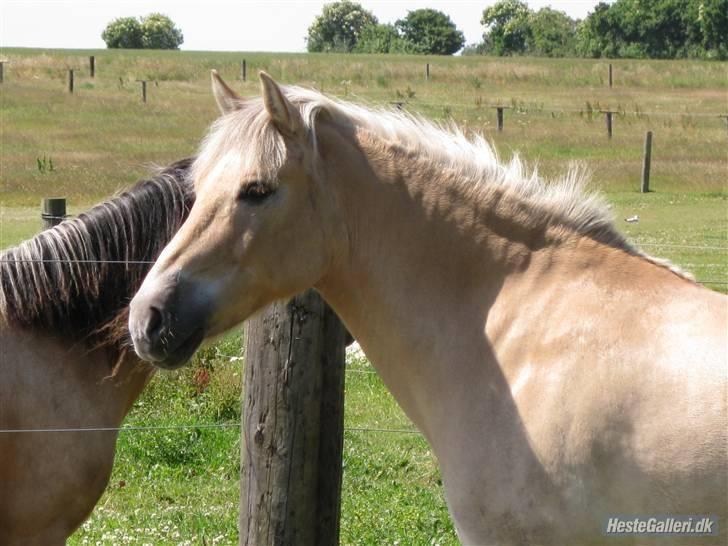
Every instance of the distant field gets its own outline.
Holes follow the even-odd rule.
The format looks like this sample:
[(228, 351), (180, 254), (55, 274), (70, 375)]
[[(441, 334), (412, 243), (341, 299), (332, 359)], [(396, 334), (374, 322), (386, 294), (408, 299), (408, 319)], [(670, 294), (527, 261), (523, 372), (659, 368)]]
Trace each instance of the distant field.
[[(5, 81), (0, 88), (0, 249), (31, 236), (39, 228), (38, 205), (42, 196), (66, 195), (73, 214), (145, 176), (150, 164), (163, 164), (195, 153), (198, 142), (217, 113), (209, 88), (209, 69), (216, 68), (244, 95), (258, 94), (257, 70), (264, 69), (282, 82), (316, 87), (343, 99), (388, 106), (401, 101), (408, 110), (486, 133), (505, 159), (517, 151), (548, 177), (563, 172), (571, 161), (583, 161), (593, 172), (593, 184), (612, 204), (619, 227), (651, 253), (672, 259), (718, 290), (728, 290), (728, 133), (719, 113), (728, 113), (728, 63), (681, 61), (614, 61), (615, 87), (607, 87), (607, 61), (572, 59), (516, 59), (190, 52), (70, 51), (4, 49), (0, 55), (5, 64)], [(90, 521), (74, 537), (70, 544), (231, 544), (236, 542), (239, 432), (234, 428), (122, 434), (112, 483)], [(342, 540), (343, 544), (457, 544), (441, 493), (436, 463), (420, 435), (348, 432), (346, 433)], [(185, 423), (230, 424), (239, 421), (240, 342), (238, 336), (232, 336), (199, 354), (194, 367), (172, 374), (159, 374), (126, 421), (138, 425)], [(347, 377), (347, 427), (411, 428), (366, 361), (352, 356)], [(654, 131), (651, 194), (638, 194), (643, 137), (646, 130)], [(614, 137), (608, 141), (600, 109), (615, 109)], [(496, 133), (494, 104), (507, 105), (504, 133)], [(211, 381), (201, 389), (195, 372), (203, 366), (210, 371)], [(69, 67), (75, 69), (75, 94), (69, 95), (65, 84)], [(139, 79), (149, 79), (148, 104), (141, 104)], [(96, 54), (96, 79), (88, 78), (87, 57)], [(240, 81), (240, 62), (247, 60), (248, 82)], [(637, 215), (640, 222), (627, 224), (623, 219)], [(430, 80), (425, 80), (425, 62), (430, 62)]]

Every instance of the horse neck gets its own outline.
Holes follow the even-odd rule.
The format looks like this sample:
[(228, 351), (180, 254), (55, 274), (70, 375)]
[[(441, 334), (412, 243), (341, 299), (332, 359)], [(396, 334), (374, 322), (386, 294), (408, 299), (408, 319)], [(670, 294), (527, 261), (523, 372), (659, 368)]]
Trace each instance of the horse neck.
[[(23, 424), (18, 428), (51, 427), (87, 427), (94, 426), (115, 427), (119, 425), (152, 376), (154, 368), (142, 362), (132, 353), (118, 357), (111, 351), (102, 348), (90, 350), (84, 343), (70, 341), (62, 337), (35, 330), (13, 326), (0, 317), (0, 359), (5, 367), (4, 374), (6, 380), (0, 389), (0, 395), (5, 394), (12, 400), (12, 392), (33, 392), (33, 399), (51, 401), (37, 404), (33, 412), (9, 417)], [(10, 410), (22, 408), (10, 405)]]
[[(363, 287), (379, 293), (390, 302), (393, 294), (422, 292), (431, 294), (433, 304), (444, 297), (456, 298), (467, 290), (491, 292), (500, 288), (507, 277), (532, 265), (534, 252), (555, 251), (564, 239), (563, 234), (534, 217), (518, 214), (519, 202), (502, 189), (495, 188), (484, 197), (475, 197), (478, 180), (469, 185), (458, 173), (432, 161), (420, 159), (417, 153), (359, 132), (355, 142), (339, 139), (336, 146), (348, 146), (348, 150), (339, 151), (325, 174), (328, 191), (333, 191), (348, 241), (348, 248), (341, 250), (330, 275), (322, 282), (322, 290), (342, 294), (343, 299), (352, 298), (364, 306), (373, 299), (371, 294), (364, 294)], [(327, 146), (325, 134), (321, 148)]]
[[(324, 175), (339, 209), (349, 246), (339, 251), (330, 272), (316, 287), (341, 316), (406, 412), (427, 434), (426, 400), (418, 399), (448, 374), (444, 368), (451, 359), (453, 346), (472, 355), (483, 353), (484, 327), (491, 306), (526, 268), (534, 267), (539, 256), (557, 252), (551, 231), (535, 223), (521, 222), (509, 216), (514, 206), (503, 193), (493, 192), (489, 200), (474, 199), (456, 173), (417, 158), (413, 153), (359, 134), (356, 141), (338, 138), (335, 145), (324, 133), (321, 144), (324, 161), (328, 146), (338, 146), (339, 150)], [(493, 376), (495, 362), (483, 362), (482, 374)]]

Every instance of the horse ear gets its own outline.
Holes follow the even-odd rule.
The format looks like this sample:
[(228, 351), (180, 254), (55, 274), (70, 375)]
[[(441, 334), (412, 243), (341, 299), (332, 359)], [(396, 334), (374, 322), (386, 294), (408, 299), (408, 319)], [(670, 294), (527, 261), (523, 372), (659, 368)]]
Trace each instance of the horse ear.
[(242, 100), (240, 96), (235, 93), (222, 79), (216, 70), (211, 70), (212, 87), (213, 93), (218, 106), (222, 114), (226, 114), (239, 108)]
[(266, 73), (262, 71), (259, 74), (261, 80), (264, 104), (266, 109), (269, 114), (274, 125), (284, 136), (297, 137), (304, 134), (304, 125), (303, 120), (299, 111), (284, 95), (277, 83)]

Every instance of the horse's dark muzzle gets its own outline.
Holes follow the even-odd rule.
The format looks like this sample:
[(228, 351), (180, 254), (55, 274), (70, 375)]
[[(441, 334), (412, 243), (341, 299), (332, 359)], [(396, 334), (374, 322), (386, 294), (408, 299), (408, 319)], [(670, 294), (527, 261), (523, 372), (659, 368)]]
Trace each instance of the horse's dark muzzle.
[[(205, 338), (204, 317), (206, 316), (204, 299), (191, 290), (182, 290), (178, 281), (167, 280), (163, 282), (156, 282), (151, 286), (144, 285), (131, 302), (130, 307), (129, 329), (136, 353), (140, 358), (162, 368), (173, 369), (185, 364), (193, 355)], [(182, 302), (181, 294), (187, 295)]]

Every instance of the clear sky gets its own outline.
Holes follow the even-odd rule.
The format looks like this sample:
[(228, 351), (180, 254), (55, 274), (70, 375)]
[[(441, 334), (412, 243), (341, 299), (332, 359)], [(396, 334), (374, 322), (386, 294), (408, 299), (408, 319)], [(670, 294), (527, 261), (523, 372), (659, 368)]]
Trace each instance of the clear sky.
[[(96, 0), (0, 0), (0, 47), (89, 48), (101, 48), (106, 47), (100, 36), (107, 23), (116, 17), (145, 15), (152, 12), (160, 12), (169, 16), (182, 30), (184, 37), (183, 50), (270, 51), (305, 51), (305, 38), (308, 27), (327, 0), (128, 0), (124, 1)], [(493, 4), (494, 0), (360, 0), (361, 4), (375, 14), (381, 22), (392, 22), (404, 16), (410, 10), (427, 7), (444, 11), (465, 34), (467, 43), (474, 43), (480, 40), (483, 31), (479, 21), (484, 8)], [(533, 9), (548, 6), (564, 11), (573, 17), (584, 18), (599, 0), (529, 0), (528, 4)]]

